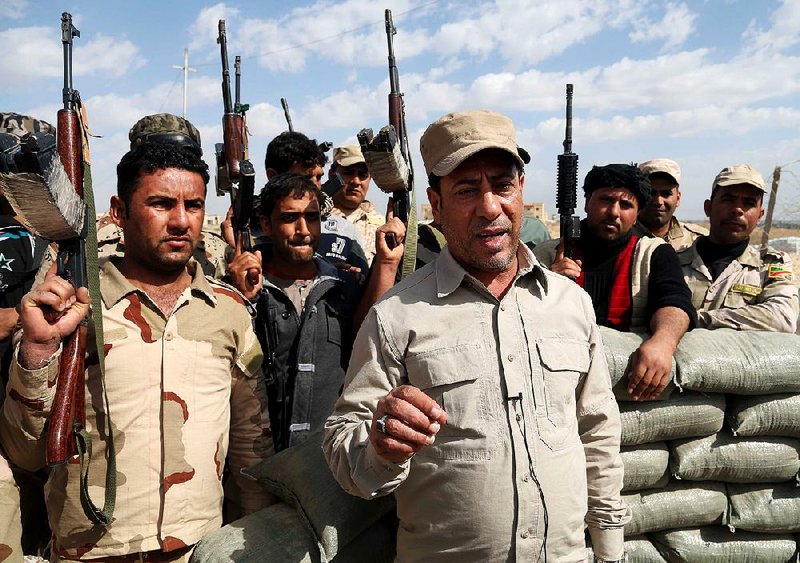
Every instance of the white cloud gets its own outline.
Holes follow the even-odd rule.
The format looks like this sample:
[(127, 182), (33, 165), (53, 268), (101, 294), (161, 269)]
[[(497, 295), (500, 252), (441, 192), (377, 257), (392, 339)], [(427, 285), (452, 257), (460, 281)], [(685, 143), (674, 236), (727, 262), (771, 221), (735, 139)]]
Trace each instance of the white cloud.
[(684, 43), (695, 30), (698, 15), (690, 11), (689, 7), (685, 3), (677, 4), (669, 1), (665, 8), (665, 12), (660, 22), (655, 22), (646, 17), (633, 21), (634, 31), (629, 34), (630, 39), (635, 43), (650, 41), (664, 41), (663, 50), (670, 50)]
[(24, 16), (29, 3), (28, 0), (3, 0), (0, 4), (0, 18), (18, 19)]
[(225, 19), (227, 28), (228, 20), (238, 15), (239, 10), (228, 6), (224, 3), (217, 3), (215, 5), (202, 9), (189, 28), (189, 34), (191, 38), (189, 49), (192, 50), (203, 48), (216, 43), (218, 36), (218, 23), (220, 19)]
[(784, 51), (800, 42), (800, 36), (797, 35), (800, 28), (800, 3), (795, 0), (784, 0), (781, 6), (771, 14), (770, 19), (771, 26), (768, 30), (760, 29), (753, 21), (743, 34), (742, 38), (746, 46), (745, 51), (750, 52), (761, 52)]
[[(60, 32), (55, 28), (42, 26), (11, 28), (0, 32), (0, 52), (4, 53), (0, 60), (0, 74), (8, 85), (33, 79), (59, 77), (63, 75), (63, 51), (60, 39)], [(141, 67), (145, 62), (140, 53), (139, 48), (127, 39), (118, 39), (99, 34), (84, 43), (75, 40), (73, 56), (74, 76), (102, 75), (121, 76)]]

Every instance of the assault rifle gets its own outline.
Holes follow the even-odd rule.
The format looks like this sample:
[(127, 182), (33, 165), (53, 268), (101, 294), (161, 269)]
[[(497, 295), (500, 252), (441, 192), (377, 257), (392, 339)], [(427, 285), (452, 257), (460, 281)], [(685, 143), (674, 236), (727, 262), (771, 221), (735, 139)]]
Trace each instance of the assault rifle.
[[(389, 112), (389, 125), (381, 129), (377, 135), (373, 135), (372, 129), (362, 129), (357, 136), (371, 175), (377, 186), (383, 191), (390, 194), (395, 217), (406, 223), (405, 252), (400, 276), (403, 277), (414, 271), (416, 259), (417, 231), (415, 202), (413, 189), (414, 183), (413, 165), (407, 135), (403, 94), (400, 90), (399, 75), (394, 54), (393, 37), (397, 32), (392, 19), (391, 10), (385, 9), (385, 24), (387, 37), (390, 92), (388, 96)], [(391, 246), (392, 240), (386, 242)]]
[(572, 258), (573, 251), (571, 240), (580, 236), (580, 227), (579, 218), (573, 215), (577, 204), (577, 189), (578, 155), (572, 152), (572, 108), (573, 84), (566, 84), (566, 122), (565, 139), (563, 143), (564, 153), (558, 156), (557, 197), (557, 207), (560, 217), (560, 235), (564, 256)]
[(387, 37), (390, 86), (390, 92), (388, 96), (389, 110), (389, 124), (393, 127), (398, 139), (401, 153), (408, 168), (405, 189), (393, 192), (393, 198), (395, 215), (404, 223), (408, 222), (410, 210), (410, 193), (413, 188), (413, 169), (407, 136), (403, 95), (400, 90), (398, 69), (396, 63), (393, 45), (393, 37), (397, 32), (392, 19), (391, 9), (385, 9), (385, 22)]
[(227, 51), (227, 44), (225, 20), (219, 20), (217, 41), (220, 45), (222, 66), (222, 88), (224, 112), (222, 120), (223, 130), (223, 143), (215, 144), (217, 163), (217, 195), (230, 194), (233, 215), (232, 224), (237, 245), (241, 244), (242, 251), (249, 252), (252, 248), (252, 239), (250, 231), (250, 220), (253, 208), (255, 181), (255, 170), (248, 158), (247, 133), (245, 115), (250, 106), (240, 102), (241, 59), (238, 55), (235, 59), (235, 104), (231, 99), (230, 76)]

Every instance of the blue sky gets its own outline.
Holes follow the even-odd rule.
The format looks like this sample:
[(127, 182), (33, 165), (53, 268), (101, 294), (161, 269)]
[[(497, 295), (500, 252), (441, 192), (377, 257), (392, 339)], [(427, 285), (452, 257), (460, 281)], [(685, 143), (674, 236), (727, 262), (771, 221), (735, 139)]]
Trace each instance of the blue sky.
[[(556, 156), (562, 149), (564, 84), (575, 83), (574, 149), (580, 156), (580, 182), (591, 165), (671, 157), (681, 164), (683, 201), (678, 217), (699, 219), (715, 173), (728, 164), (752, 162), (769, 181), (773, 167), (800, 159), (800, 1), (708, 0), (704, 1), (596, 0), (468, 1), (384, 0), (306, 1), (156, 2), (0, 0), (0, 76), (0, 107), (54, 121), (61, 97), (60, 13), (70, 11), (82, 36), (74, 43), (75, 85), (86, 101), (91, 129), (100, 136), (91, 145), (98, 209), (104, 208), (115, 189), (115, 165), (127, 148), (127, 130), (141, 116), (162, 111), (181, 113), (182, 73), (171, 66), (182, 64), (183, 48), (191, 49), (188, 117), (201, 131), (206, 157), (211, 165), (214, 142), (221, 142), (221, 66), (216, 36), (218, 19), (227, 20), (230, 60), (238, 53), (243, 57), (242, 100), (250, 104), (251, 157), (264, 184), (263, 158), (267, 142), (286, 128), (279, 100), (288, 97), (296, 129), (336, 145), (354, 141), (362, 127), (378, 129), (386, 123), (388, 83), (383, 10), (391, 7), (398, 30), (395, 42), (421, 201), (425, 201), (422, 167), (417, 150), (419, 137), (429, 122), (450, 111), (484, 108), (506, 113), (516, 122), (519, 143), (533, 154), (525, 189), (525, 201), (544, 201), (549, 212), (555, 213)], [(208, 207), (210, 213), (223, 213), (227, 202), (210, 192)], [(385, 206), (385, 196), (373, 185), (369, 198)], [(795, 176), (785, 175), (789, 200)]]

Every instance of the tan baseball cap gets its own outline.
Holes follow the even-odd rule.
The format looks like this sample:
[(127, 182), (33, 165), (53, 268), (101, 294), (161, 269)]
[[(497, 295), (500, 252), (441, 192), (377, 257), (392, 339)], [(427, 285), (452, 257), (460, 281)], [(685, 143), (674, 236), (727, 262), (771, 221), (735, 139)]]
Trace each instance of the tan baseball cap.
[(760, 173), (753, 167), (748, 164), (740, 164), (724, 168), (716, 177), (712, 185), (712, 192), (716, 187), (744, 184), (752, 185), (767, 194), (764, 180)]
[(347, 145), (334, 148), (332, 157), (333, 161), (340, 166), (345, 167), (360, 163), (364, 163), (366, 162), (359, 145)]
[(427, 175), (433, 174), (437, 176), (445, 176), (453, 171), (466, 159), (483, 150), (495, 148), (505, 150), (514, 156), (522, 167), (526, 162), (517, 145), (514, 125), (509, 117), (485, 109), (461, 113), (450, 113), (433, 122), (426, 130), (420, 140), (420, 148)]
[(676, 184), (680, 185), (680, 176), (681, 172), (678, 163), (670, 159), (653, 159), (640, 164), (639, 167), (645, 174), (649, 175), (655, 173), (664, 173), (672, 177)]

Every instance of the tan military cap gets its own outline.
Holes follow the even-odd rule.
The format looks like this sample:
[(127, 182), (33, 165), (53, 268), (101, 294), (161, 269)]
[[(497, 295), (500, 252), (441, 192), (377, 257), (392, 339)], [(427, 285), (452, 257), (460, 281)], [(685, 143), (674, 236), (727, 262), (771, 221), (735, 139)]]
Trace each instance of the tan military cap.
[(333, 161), (340, 166), (345, 167), (360, 163), (366, 163), (365, 159), (361, 151), (360, 146), (356, 145), (346, 145), (334, 148), (332, 157)]
[(433, 174), (440, 177), (449, 174), (468, 158), (483, 150), (495, 148), (505, 150), (514, 156), (522, 167), (525, 163), (517, 145), (514, 125), (510, 119), (503, 115), (485, 110), (479, 110), (463, 113), (450, 113), (438, 119), (427, 128), (420, 140), (420, 148), (427, 175)]
[(645, 174), (649, 175), (655, 173), (664, 173), (672, 177), (676, 184), (680, 184), (680, 175), (681, 173), (679, 165), (674, 161), (670, 159), (653, 159), (640, 164), (639, 167)]
[(723, 169), (716, 177), (712, 185), (712, 192), (716, 187), (743, 184), (751, 185), (757, 188), (763, 192), (767, 193), (764, 180), (760, 173), (753, 167), (748, 164), (741, 164), (730, 166)]

